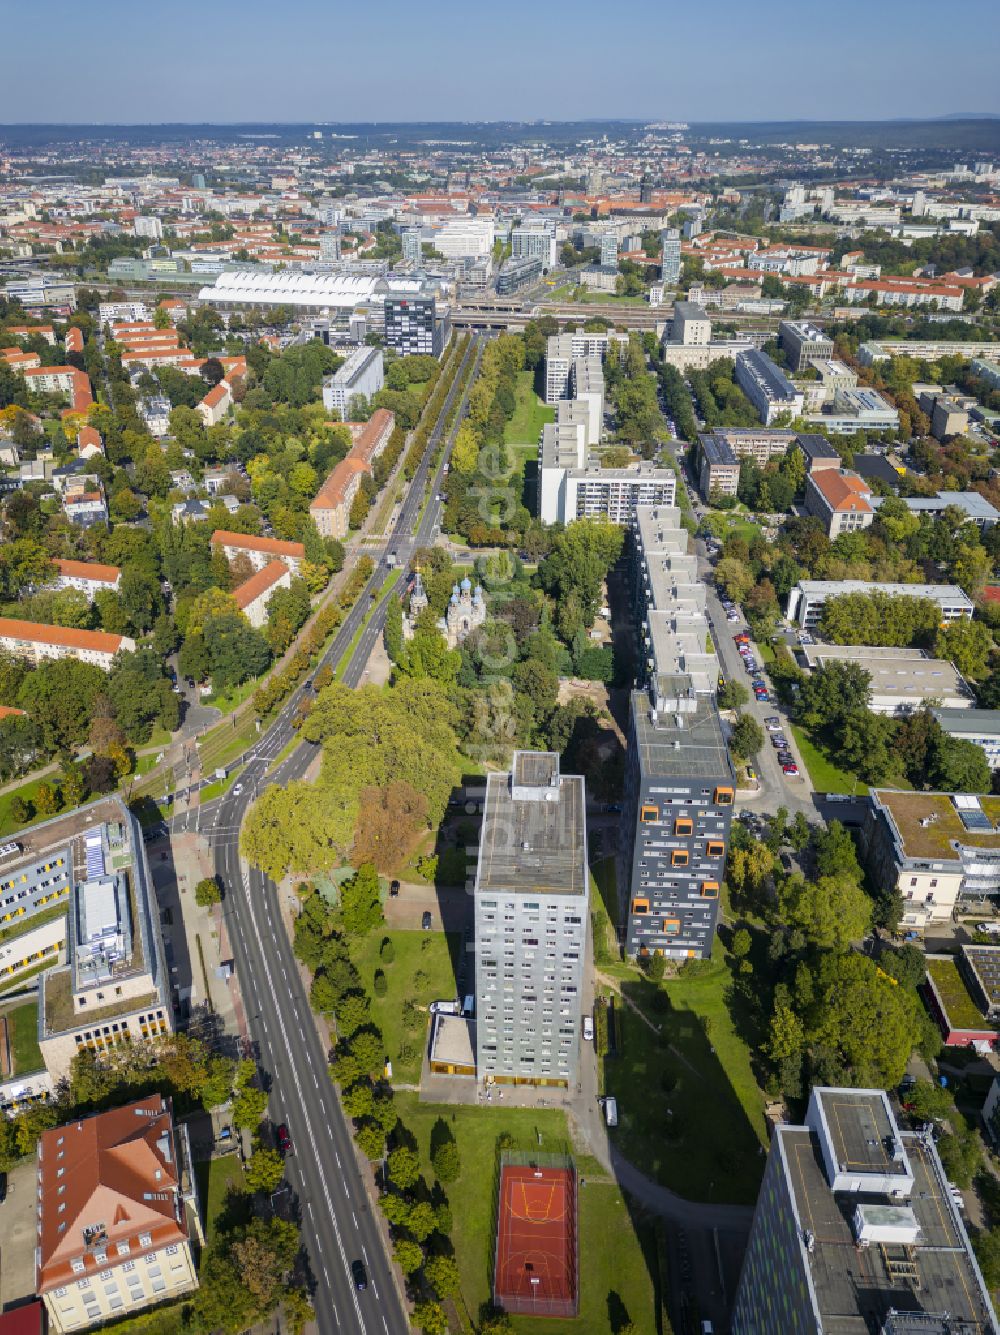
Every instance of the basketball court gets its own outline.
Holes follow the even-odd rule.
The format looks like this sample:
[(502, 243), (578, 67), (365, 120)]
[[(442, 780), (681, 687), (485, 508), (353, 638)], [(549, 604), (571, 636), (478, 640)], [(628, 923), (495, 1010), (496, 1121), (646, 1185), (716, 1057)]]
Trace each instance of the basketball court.
[(530, 1161), (511, 1163), (506, 1156), (501, 1165), (498, 1205), (497, 1248), (494, 1281), (494, 1302), (511, 1314), (571, 1316), (577, 1315), (577, 1213), (576, 1174), (571, 1160), (563, 1160), (557, 1165)]

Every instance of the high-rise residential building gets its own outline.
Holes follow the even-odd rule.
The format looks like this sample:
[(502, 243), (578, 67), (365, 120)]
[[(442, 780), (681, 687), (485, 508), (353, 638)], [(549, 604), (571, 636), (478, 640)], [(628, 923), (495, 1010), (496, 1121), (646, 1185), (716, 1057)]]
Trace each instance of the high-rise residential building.
[(324, 378), (322, 393), (324, 407), (329, 411), (337, 411), (343, 421), (348, 420), (348, 411), (352, 400), (360, 396), (367, 400), (372, 398), (384, 385), (383, 353), (381, 349), (363, 345), (351, 352), (343, 364), (330, 376)]
[(602, 234), (600, 250), (600, 263), (601, 267), (617, 268), (618, 262), (618, 239), (616, 233), (609, 231)]
[(630, 843), (631, 887), (626, 949), (634, 957), (661, 954), (674, 959), (709, 958), (714, 938), (735, 793), (735, 777), (715, 702), (719, 663), (708, 639), (704, 583), (698, 579), (696, 558), (690, 552), (678, 510), (660, 506), (638, 506), (634, 519), (635, 599), (646, 649), (645, 687), (632, 692), (625, 783), (624, 820)]
[(545, 402), (552, 405), (561, 399), (573, 397), (572, 373), (574, 361), (579, 358), (604, 357), (609, 345), (609, 335), (604, 332), (586, 332), (577, 330), (572, 332), (548, 336), (546, 353)]
[(133, 230), (136, 237), (142, 237), (155, 240), (162, 239), (163, 229), (160, 219), (155, 216), (147, 216), (139, 215), (133, 221)]
[(422, 258), (422, 244), (420, 228), (407, 228), (402, 231), (402, 260), (408, 263), (419, 264)]
[(515, 751), (510, 773), (489, 773), (474, 892), (476, 992), (476, 1061), (478, 1078), (484, 1081), (574, 1087), (579, 1075), (584, 964), (589, 918), (585, 790), (582, 776), (561, 775), (557, 753)]
[(846, 1335), (997, 1335), (1000, 1331), (987, 1288), (931, 1133), (901, 1131), (884, 1090), (813, 1088), (804, 1125), (775, 1127), (730, 1325), (734, 1335), (820, 1335), (834, 1331)]
[(341, 259), (341, 238), (339, 228), (321, 233), (319, 243), (321, 259), (326, 262), (335, 262)]
[(681, 237), (678, 228), (666, 228), (661, 233), (661, 279), (664, 284), (675, 284), (679, 281), (681, 273)]
[(192, 175), (192, 187), (197, 190), (202, 190), (206, 189), (206, 178), (204, 174), (199, 172)]

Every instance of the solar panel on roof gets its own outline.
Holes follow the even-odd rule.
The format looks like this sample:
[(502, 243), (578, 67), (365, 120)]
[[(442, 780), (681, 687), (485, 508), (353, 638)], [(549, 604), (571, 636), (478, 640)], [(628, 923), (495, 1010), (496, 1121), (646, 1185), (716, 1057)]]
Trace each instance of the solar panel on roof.
[(955, 795), (954, 804), (958, 814), (966, 830), (975, 833), (991, 833), (994, 827), (976, 797), (967, 795)]

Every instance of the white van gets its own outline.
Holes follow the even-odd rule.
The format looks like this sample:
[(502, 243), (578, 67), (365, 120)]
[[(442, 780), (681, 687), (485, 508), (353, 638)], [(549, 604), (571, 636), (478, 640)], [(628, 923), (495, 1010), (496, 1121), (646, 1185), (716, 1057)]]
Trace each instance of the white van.
[(604, 1100), (604, 1111), (606, 1123), (608, 1127), (616, 1127), (618, 1123), (617, 1104), (616, 1100), (614, 1096), (606, 1096)]

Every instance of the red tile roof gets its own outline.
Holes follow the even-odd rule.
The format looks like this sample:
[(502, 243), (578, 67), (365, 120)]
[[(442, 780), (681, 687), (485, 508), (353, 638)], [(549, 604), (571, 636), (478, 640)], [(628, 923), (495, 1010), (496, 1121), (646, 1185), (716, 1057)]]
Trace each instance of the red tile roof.
[[(170, 1104), (159, 1094), (45, 1131), (41, 1137), (38, 1152), (39, 1203), (36, 1290), (40, 1294), (71, 1282), (77, 1274), (92, 1276), (119, 1263), (118, 1243), (127, 1243), (131, 1259), (188, 1239), (185, 1225), (178, 1222), (178, 1168)], [(98, 1250), (108, 1259), (97, 1260)], [(74, 1260), (84, 1268), (73, 1270)]]
[(260, 570), (256, 572), (235, 590), (233, 595), (240, 609), (244, 610), (258, 597), (289, 573), (289, 567), (282, 561), (277, 559), (270, 562)]
[(62, 646), (112, 654), (118, 653), (124, 637), (101, 631), (92, 631), (9, 618), (0, 618), (0, 639), (8, 639)]
[(224, 401), (229, 394), (229, 386), (225, 381), (221, 381), (206, 393), (200, 402), (209, 408), (214, 408)]
[(237, 548), (282, 557), (304, 560), (305, 550), (302, 543), (286, 541), (268, 537), (242, 534), (223, 530), (217, 530), (212, 534), (211, 543), (216, 546)]
[(10, 716), (23, 716), (25, 711), (15, 707), (4, 705), (0, 705), (0, 720)]
[(872, 495), (869, 487), (860, 477), (842, 473), (834, 469), (824, 469), (810, 475), (811, 483), (824, 497), (833, 510), (838, 513), (850, 512), (871, 513), (872, 509), (868, 499)]
[(98, 563), (85, 562), (68, 559), (56, 559), (52, 562), (58, 569), (61, 574), (68, 577), (81, 578), (113, 584), (117, 582), (121, 574), (121, 569), (115, 566)]

